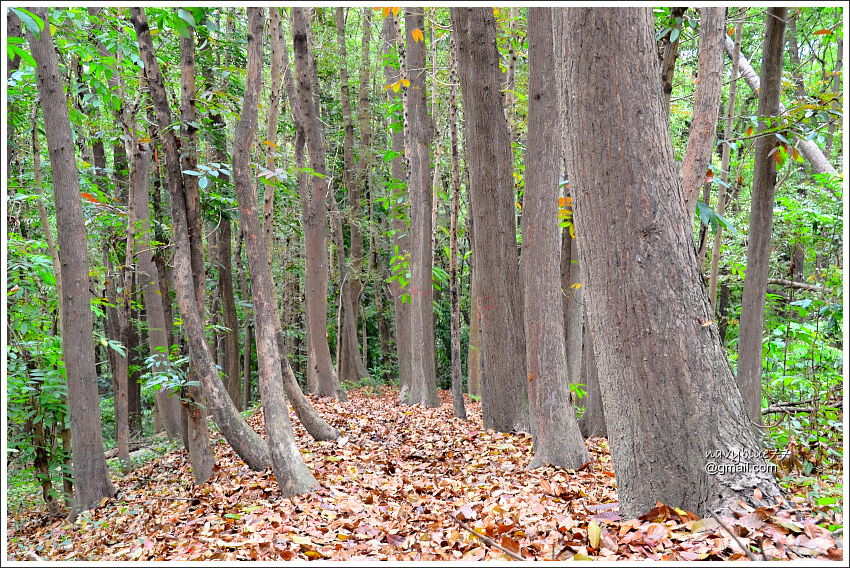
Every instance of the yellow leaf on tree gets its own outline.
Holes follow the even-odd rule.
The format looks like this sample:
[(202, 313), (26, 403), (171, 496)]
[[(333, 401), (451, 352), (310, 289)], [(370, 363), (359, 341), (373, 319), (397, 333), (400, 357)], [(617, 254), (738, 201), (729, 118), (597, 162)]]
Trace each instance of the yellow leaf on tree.
[(400, 82), (404, 87), (409, 87), (410, 85), (410, 81), (407, 79), (401, 79)]
[(279, 146), (273, 142), (269, 140), (264, 140), (263, 143), (264, 144), (273, 148), (277, 148)]
[(383, 17), (387, 17), (390, 13), (392, 9), (393, 8), (388, 7), (384, 7), (382, 13)]
[(394, 7), (391, 9), (393, 14), (397, 16), (400, 12), (400, 7)]
[(571, 283), (571, 288), (575, 289), (579, 289), (582, 287), (583, 283), (573, 283), (572, 285)]
[(419, 28), (418, 28), (411, 30), (411, 35), (414, 42), (424, 42), (424, 35), (423, 31)]

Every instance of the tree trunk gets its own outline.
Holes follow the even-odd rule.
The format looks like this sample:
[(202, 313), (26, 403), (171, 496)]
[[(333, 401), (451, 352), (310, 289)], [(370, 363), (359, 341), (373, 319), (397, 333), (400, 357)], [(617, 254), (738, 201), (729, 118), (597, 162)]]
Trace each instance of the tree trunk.
[[(660, 47), (659, 54), (661, 67), (662, 89), (665, 105), (665, 116), (669, 116), (670, 104), (673, 88), (673, 83), (676, 60), (678, 56), (681, 33), (674, 41), (670, 41), (670, 35), (665, 36), (660, 42)], [(681, 18), (687, 10), (687, 7), (671, 7), (671, 18)]]
[[(582, 383), (584, 326), (584, 292), (577, 243), (568, 226), (562, 230), (560, 253), (560, 282), (562, 283), (561, 298), (564, 332), (566, 344), (566, 379), (572, 383)], [(572, 205), (567, 205), (567, 210), (572, 211)]]
[(585, 386), (585, 397), (579, 402), (584, 406), (584, 411), (578, 422), (581, 431), (581, 435), (585, 438), (607, 436), (607, 431), (595, 355), (589, 331), (589, 326), (585, 326), (584, 332), (582, 366), (582, 375)]
[(430, 162), (431, 125), (428, 117), (425, 78), (425, 50), (424, 39), (417, 41), (414, 31), (424, 34), (424, 12), (422, 8), (405, 8), (406, 46), (406, 74), (411, 86), (406, 87), (405, 130), (405, 147), (408, 160), (408, 189), (410, 197), (410, 317), (411, 367), (410, 388), (401, 399), (403, 403), (436, 407), (441, 404), (436, 389), (434, 320), (433, 315), (432, 237), (432, 194)]
[(658, 501), (703, 515), (725, 509), (741, 500), (757, 503), (752, 493), (758, 488), (764, 502), (774, 502), (780, 489), (766, 465), (758, 433), (748, 419), (720, 343), (696, 261), (693, 239), (688, 230), (681, 184), (676, 171), (654, 51), (654, 19), (649, 8), (567, 8), (561, 36), (567, 61), (568, 123), (567, 164), (575, 194), (578, 245), (584, 269), (589, 326), (597, 367), (613, 461), (616, 469), (621, 516), (631, 517), (644, 513)]
[(686, 151), (681, 168), (682, 179), (686, 211), (690, 220), (689, 228), (693, 226), (696, 205), (699, 195), (699, 191), (705, 182), (707, 169), (711, 162), (711, 156), (714, 145), (723, 79), (723, 45), (725, 34), (725, 7), (703, 7), (699, 9), (701, 14), (699, 42), (698, 71), (698, 83), (696, 87), (694, 105)]
[[(399, 372), (400, 393), (405, 393), (410, 389), (411, 373), (410, 304), (403, 302), (402, 298), (406, 293), (398, 279), (393, 279), (390, 283), (395, 315), (396, 339), (396, 348)], [(407, 201), (407, 191), (404, 182), (405, 177), (404, 156), (404, 139), (403, 130), (393, 127), (391, 136), (393, 156), (391, 163), (391, 177), (389, 181), (393, 203)], [(391, 63), (393, 55), (397, 53), (399, 29), (397, 19), (390, 17), (385, 17), (382, 31), (386, 61), (384, 73), (387, 84), (395, 84), (402, 78), (400, 67), (396, 67)], [(394, 206), (391, 210), (393, 242), (392, 258), (400, 258), (408, 253), (410, 245), (405, 209)], [(393, 89), (388, 89), (386, 93), (393, 105), (397, 105), (400, 94)], [(388, 119), (392, 122), (400, 121), (402, 117), (395, 113)]]
[(248, 45), (246, 83), (242, 106), (243, 110), (235, 131), (233, 149), (233, 179), (245, 232), (248, 266), (252, 277), (251, 288), (254, 307), (259, 374), (259, 383), (272, 468), (284, 498), (308, 492), (316, 482), (303, 460), (295, 440), (288, 414), (278, 349), (275, 323), (278, 319), (269, 262), (261, 234), (256, 189), (253, 184), (250, 163), (251, 143), (257, 132), (259, 97), (262, 81), (263, 10), (259, 8), (248, 8)]
[(98, 505), (103, 498), (113, 496), (114, 489), (110, 481), (103, 451), (93, 339), (93, 327), (90, 299), (86, 237), (82, 206), (79, 198), (80, 186), (75, 159), (65, 92), (60, 76), (54, 43), (49, 29), (47, 8), (39, 7), (32, 11), (46, 23), (38, 38), (28, 31), (28, 39), (32, 55), (37, 62), (36, 79), (42, 108), (51, 110), (43, 114), (51, 164), (58, 233), (58, 241), (63, 283), (62, 314), (62, 346), (68, 385), (68, 402), (74, 453), (73, 468), (76, 489), (73, 516)]
[[(242, 395), (243, 397), (242, 408), (246, 409), (250, 406), (251, 396), (251, 383), (252, 355), (253, 351), (252, 344), (252, 332), (251, 317), (246, 311), (244, 326), (244, 332), (245, 342), (243, 350), (242, 365)], [(237, 271), (240, 275), (240, 293), (243, 301), (246, 301), (250, 296), (246, 272), (243, 268), (242, 259), (242, 247), (245, 240), (244, 229), (240, 218), (239, 231), (239, 238), (236, 256), (237, 262)]]
[(471, 267), (472, 276), (470, 284), (470, 309), (469, 342), (467, 360), (467, 387), (469, 395), (481, 397), (481, 372), (480, 329), (480, 299), (475, 286), (475, 268)]
[(568, 384), (570, 377), (566, 376), (566, 357), (560, 279), (560, 231), (558, 218), (559, 172), (557, 157), (559, 138), (557, 123), (551, 119), (558, 114), (557, 92), (554, 87), (554, 63), (552, 20), (552, 8), (529, 8), (528, 18), (529, 66), (528, 99), (528, 129), (535, 134), (529, 137), (526, 153), (525, 192), (522, 222), (523, 246), (521, 262), (524, 279), (524, 320), (527, 374), (534, 452), (529, 468), (552, 466), (574, 469), (590, 461), (569, 399)]
[[(779, 140), (774, 136), (762, 136), (755, 139), (752, 201), (748, 234), (747, 267), (743, 293), (738, 349), (738, 386), (744, 398), (749, 417), (756, 424), (761, 424), (762, 384), (762, 351), (765, 295), (767, 290), (776, 182), (777, 163), (772, 154), (778, 150)], [(786, 8), (770, 8), (768, 12), (760, 82), (758, 116), (763, 117), (772, 117), (780, 114), (780, 97)], [(762, 117), (759, 126), (760, 131), (771, 127), (770, 123)]]
[[(744, 16), (747, 8), (739, 8), (737, 22), (735, 26), (735, 35), (729, 91), (723, 137), (725, 141), (731, 139), (733, 131), (739, 76), (738, 69), (739, 65), (741, 42), (743, 35)], [(712, 305), (713, 311), (716, 311), (718, 276), (719, 272), (720, 250), (723, 231), (722, 227), (718, 224), (713, 237), (709, 281), (709, 299)], [(729, 168), (731, 161), (731, 149), (729, 144), (723, 144), (721, 159), (721, 181), (719, 185), (716, 209), (717, 214), (722, 216), (725, 212), (727, 201), (727, 186), (730, 182)]]
[(475, 223), (473, 246), (475, 258), (474, 284), (480, 296), (481, 356), (481, 384), (484, 427), (502, 431), (529, 430), (529, 408), (526, 374), (522, 303), (516, 244), (516, 226), (512, 169), (513, 160), (508, 130), (501, 107), (498, 53), (495, 43), (495, 21), (491, 8), (451, 8), (454, 29), (458, 35), (458, 58), (461, 90), (463, 94), (470, 179), (471, 206)]
[[(814, 174), (820, 174), (825, 173), (834, 174), (838, 173), (824, 154), (813, 140), (809, 140), (799, 139), (795, 145), (798, 150), (810, 163)], [(749, 87), (755, 92), (760, 93), (761, 80), (752, 67), (746, 57), (740, 53), (738, 60), (738, 68), (741, 75)], [(724, 46), (726, 52), (730, 57), (734, 57), (735, 46), (732, 39), (726, 36)], [(778, 114), (783, 114), (786, 110), (783, 104), (780, 101), (778, 109)]]
[[(338, 340), (339, 350), (337, 365), (339, 381), (355, 381), (368, 376), (368, 372), (360, 357), (357, 328), (358, 300), (361, 287), (360, 281), (356, 273), (362, 263), (362, 238), (357, 223), (359, 216), (359, 181), (355, 175), (354, 148), (354, 128), (350, 98), (347, 64), (347, 52), (345, 44), (345, 23), (344, 8), (336, 7), (335, 12), (337, 39), (341, 60), (339, 66), (342, 110), (344, 130), (343, 143), (343, 165), (342, 180), (349, 197), (350, 211), (350, 254), (353, 270), (346, 269), (344, 261), (341, 265), (341, 277), (344, 281), (341, 286), (342, 318)], [(338, 254), (343, 258), (342, 242)]]
[(309, 188), (301, 195), (305, 243), (305, 274), (308, 344), (311, 355), (311, 365), (307, 372), (315, 375), (318, 395), (340, 399), (343, 395), (331, 359), (327, 336), (327, 295), (328, 279), (327, 208), (325, 200), (329, 189), (326, 177), (325, 148), (315, 98), (314, 72), (311, 63), (308, 48), (309, 17), (306, 8), (292, 8), (292, 24), (296, 71), (298, 76), (297, 103), (291, 103), (297, 122), (302, 122), (311, 170)]
[(271, 463), (268, 449), (260, 436), (254, 432), (240, 415), (221, 384), (213, 356), (205, 338), (202, 319), (198, 312), (191, 265), (191, 246), (189, 240), (186, 205), (183, 188), (178, 143), (173, 131), (167, 126), (173, 122), (167, 100), (164, 82), (155, 54), (148, 24), (142, 8), (131, 8), (131, 20), (136, 30), (141, 55), (144, 62), (144, 72), (147, 79), (155, 109), (158, 126), (162, 133), (163, 148), (166, 159), (166, 171), (171, 198), (173, 239), (175, 247), (173, 264), (177, 299), (196, 371), (206, 395), (206, 401), (221, 432), (237, 453), (254, 470), (264, 469)]
[(450, 134), (452, 195), (450, 221), (450, 279), (451, 301), (451, 349), (452, 389), (453, 406), (455, 417), (463, 420), (467, 419), (463, 395), (463, 382), (461, 370), (461, 324), (460, 287), (458, 269), (458, 225), (461, 185), (460, 180), (458, 138), (457, 55), (456, 36), (452, 34), (450, 40), (450, 79), (449, 124)]

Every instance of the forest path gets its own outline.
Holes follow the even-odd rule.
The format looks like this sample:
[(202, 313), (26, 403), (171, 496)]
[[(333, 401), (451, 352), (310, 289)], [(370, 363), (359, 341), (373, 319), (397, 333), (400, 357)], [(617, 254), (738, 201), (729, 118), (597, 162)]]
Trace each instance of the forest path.
[[(347, 403), (312, 398), (317, 408), (344, 436), (337, 442), (314, 442), (290, 413), (303, 456), (322, 488), (293, 500), (279, 498), (270, 472), (251, 472), (223, 441), (214, 445), (218, 465), (209, 484), (193, 488), (187, 455), (182, 449), (154, 459), (126, 477), (115, 479), (118, 494), (98, 509), (81, 516), (75, 524), (29, 511), (18, 512), (8, 519), (11, 558), (65, 560), (202, 560), (377, 559), (400, 560), (509, 559), (508, 555), (468, 532), (452, 519), (453, 515), (509, 550), (530, 559), (570, 558), (747, 559), (734, 539), (712, 519), (703, 520), (661, 505), (639, 520), (621, 520), (617, 513), (615, 478), (604, 438), (587, 440), (593, 462), (579, 471), (550, 469), (525, 470), (532, 456), (531, 439), (525, 434), (504, 434), (482, 430), (480, 402), (466, 401), (470, 421), (454, 419), (449, 392), (440, 392), (444, 405), (435, 409), (400, 406), (395, 390), (384, 387), (380, 397), (365, 389), (350, 391)], [(841, 559), (842, 553), (827, 530), (813, 523), (811, 510), (797, 502), (803, 520), (766, 509), (743, 511), (738, 519), (724, 519), (744, 546), (751, 544), (774, 559), (812, 558)], [(255, 429), (263, 433), (262, 411), (248, 419)]]

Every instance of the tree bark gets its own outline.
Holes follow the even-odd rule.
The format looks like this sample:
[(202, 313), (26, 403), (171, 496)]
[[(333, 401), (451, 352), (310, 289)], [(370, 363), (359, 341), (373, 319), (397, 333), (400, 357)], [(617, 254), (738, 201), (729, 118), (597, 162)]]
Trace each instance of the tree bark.
[(55, 47), (50, 31), (47, 8), (39, 7), (32, 11), (44, 21), (44, 28), (38, 36), (27, 32), (31, 52), (37, 63), (36, 78), (42, 108), (51, 110), (43, 114), (51, 165), (58, 232), (58, 242), (63, 282), (62, 315), (62, 346), (68, 385), (68, 403), (74, 454), (73, 465), (75, 501), (71, 517), (97, 506), (104, 497), (111, 497), (114, 493), (104, 457), (98, 398), (89, 285), (86, 233), (80, 196), (80, 184), (75, 160), (66, 95), (59, 71)]
[[(404, 155), (404, 135), (402, 129), (394, 125), (391, 136), (393, 156), (391, 163), (391, 178), (390, 182), (393, 207), (390, 212), (393, 238), (392, 247), (392, 257), (396, 258), (404, 256), (409, 252), (410, 242), (406, 213), (404, 208), (395, 206), (395, 202), (407, 202), (407, 189), (404, 183), (405, 176)], [(410, 389), (411, 371), (410, 304), (402, 301), (405, 291), (397, 279), (393, 279), (390, 283), (395, 316), (397, 358), (399, 371), (400, 393), (405, 393)], [(386, 61), (384, 73), (387, 84), (396, 84), (401, 78), (401, 70), (392, 63), (392, 56), (397, 54), (399, 28), (397, 20), (391, 17), (385, 17), (382, 32)], [(387, 95), (394, 106), (398, 104), (401, 95), (393, 89), (387, 89)], [(388, 119), (393, 123), (401, 120), (401, 116), (395, 113)]]
[[(669, 116), (670, 104), (673, 88), (673, 83), (676, 60), (678, 56), (681, 33), (674, 42), (669, 40), (671, 36), (667, 35), (659, 42), (661, 43), (659, 54), (661, 67), (662, 89), (665, 105), (665, 116)], [(681, 18), (687, 10), (687, 7), (671, 7), (671, 18)]]
[[(582, 383), (584, 327), (584, 294), (580, 263), (577, 243), (570, 230), (567, 226), (562, 230), (560, 253), (560, 282), (562, 283), (561, 298), (564, 332), (566, 344), (566, 377), (569, 383)], [(568, 210), (572, 212), (572, 206), (568, 204)]]
[(432, 238), (432, 193), (430, 163), (431, 123), (428, 115), (425, 79), (425, 50), (424, 39), (417, 41), (413, 34), (415, 30), (424, 35), (424, 12), (422, 8), (405, 8), (406, 74), (411, 86), (406, 87), (405, 130), (405, 147), (408, 160), (408, 189), (410, 197), (410, 317), (411, 367), (410, 388), (401, 399), (403, 403), (436, 407), (441, 404), (436, 389), (435, 364), (435, 343), (433, 313)]
[(475, 221), (473, 244), (475, 259), (474, 283), (480, 296), (481, 356), (481, 383), (484, 426), (501, 431), (528, 430), (530, 426), (526, 372), (522, 306), (516, 242), (516, 226), (512, 169), (513, 158), (507, 124), (503, 118), (500, 96), (500, 77), (495, 35), (495, 21), (491, 8), (451, 8), (453, 27), (458, 35), (458, 58), (461, 90), (463, 94), (470, 179), (471, 204)]
[(158, 126), (162, 133), (162, 141), (166, 162), (167, 180), (171, 197), (173, 239), (174, 243), (174, 276), (178, 305), (189, 342), (190, 351), (211, 412), (222, 433), (236, 452), (252, 469), (259, 470), (268, 467), (270, 460), (268, 449), (260, 436), (254, 432), (240, 415), (220, 382), (214, 358), (205, 338), (202, 320), (197, 308), (197, 299), (193, 283), (191, 256), (185, 199), (177, 138), (168, 126), (173, 122), (167, 100), (163, 77), (155, 54), (147, 20), (141, 8), (131, 8), (131, 20), (136, 31), (144, 68), (154, 106)]
[(328, 189), (324, 142), (315, 99), (314, 71), (311, 64), (308, 46), (309, 17), (306, 8), (292, 8), (292, 24), (295, 65), (298, 77), (297, 104), (291, 104), (297, 121), (302, 123), (311, 168), (314, 172), (309, 175), (309, 186), (302, 195), (302, 216), (304, 228), (306, 268), (305, 274), (308, 344), (311, 364), (307, 372), (314, 374), (318, 395), (340, 399), (344, 396), (332, 364), (327, 336), (327, 295), (328, 279), (327, 214), (326, 197)]
[(264, 24), (262, 8), (248, 8), (248, 43), (246, 84), (242, 105), (243, 110), (235, 131), (233, 149), (233, 179), (245, 232), (248, 263), (252, 278), (251, 288), (254, 307), (260, 390), (263, 407), (268, 446), (274, 473), (284, 498), (308, 492), (317, 483), (303, 460), (295, 440), (288, 414), (276, 334), (278, 317), (274, 299), (274, 291), (269, 262), (260, 227), (257, 196), (250, 169), (251, 143), (257, 132), (259, 97), (262, 86), (262, 54)]
[(682, 179), (686, 210), (690, 220), (689, 228), (693, 226), (696, 205), (699, 195), (699, 191), (705, 182), (707, 169), (711, 162), (711, 156), (716, 134), (716, 127), (719, 114), (721, 93), (723, 80), (723, 45), (725, 34), (725, 7), (701, 7), (700, 11), (701, 15), (699, 41), (698, 76), (692, 117), (686, 151), (681, 168)]
[[(748, 234), (747, 267), (743, 293), (738, 349), (738, 386), (744, 398), (749, 417), (756, 424), (761, 424), (762, 382), (762, 351), (765, 297), (768, 279), (777, 165), (773, 153), (778, 150), (779, 140), (774, 136), (762, 136), (755, 139), (752, 199)], [(780, 100), (786, 8), (772, 8), (767, 11), (766, 36), (764, 45), (759, 95), (759, 130), (771, 127), (770, 118), (780, 114)]]
[(569, 398), (560, 279), (560, 231), (558, 217), (558, 138), (557, 123), (551, 119), (558, 113), (557, 92), (554, 87), (555, 78), (552, 24), (552, 8), (528, 8), (529, 71), (528, 98), (528, 129), (535, 134), (528, 139), (525, 161), (525, 192), (522, 222), (523, 244), (521, 266), (524, 277), (524, 320), (527, 373), (534, 452), (529, 468), (552, 466), (575, 469), (590, 461)]
[[(818, 174), (826, 173), (833, 174), (837, 173), (835, 169), (814, 141), (799, 139), (795, 145), (798, 150), (811, 164), (813, 173)], [(755, 92), (760, 93), (761, 80), (754, 70), (745, 56), (740, 54), (738, 60), (738, 68), (741, 75), (749, 87)], [(732, 39), (726, 36), (724, 46), (727, 55), (734, 58), (735, 45)], [(786, 110), (783, 104), (780, 101), (777, 113), (782, 114)]]
[(585, 276), (588, 321), (597, 367), (623, 517), (632, 517), (648, 511), (657, 501), (701, 514), (723, 510), (741, 500), (757, 503), (752, 493), (759, 488), (763, 502), (773, 502), (779, 495), (779, 487), (766, 465), (758, 433), (748, 419), (711, 317), (710, 308), (699, 272), (670, 141), (654, 49), (654, 18), (649, 8), (567, 8), (562, 37), (567, 62), (568, 122), (567, 164), (575, 194), (577, 238)]
[(597, 437), (607, 437), (607, 431), (604, 410), (600, 388), (596, 359), (589, 331), (589, 326), (585, 326), (584, 333), (582, 365), (582, 375), (585, 386), (585, 395), (581, 402), (584, 407), (584, 411), (578, 422), (581, 434), (584, 438)]
[(451, 33), (450, 42), (450, 83), (449, 120), (451, 155), (451, 169), (452, 195), (450, 221), (450, 278), (451, 300), (451, 355), (453, 408), (455, 417), (466, 421), (467, 417), (463, 395), (463, 382), (461, 370), (461, 323), (460, 288), (458, 268), (458, 228), (461, 188), (459, 166), (458, 130), (457, 63), (457, 48), (455, 34)]
[[(744, 16), (747, 8), (739, 8), (738, 18), (735, 27), (735, 35), (730, 82), (723, 136), (724, 140), (730, 140), (733, 132), (739, 75), (738, 70), (739, 64), (741, 43), (743, 35)], [(709, 299), (712, 305), (713, 311), (716, 311), (720, 253), (723, 231), (722, 227), (718, 224), (713, 237), (709, 281)], [(731, 159), (731, 149), (729, 144), (723, 144), (721, 159), (721, 182), (718, 189), (716, 211), (718, 215), (724, 215), (727, 203), (727, 188), (730, 179), (729, 170)]]

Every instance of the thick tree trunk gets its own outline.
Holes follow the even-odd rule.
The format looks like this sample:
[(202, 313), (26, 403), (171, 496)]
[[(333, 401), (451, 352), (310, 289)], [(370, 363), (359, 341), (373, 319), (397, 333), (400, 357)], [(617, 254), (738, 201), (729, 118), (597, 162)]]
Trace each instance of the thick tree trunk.
[(58, 241), (63, 283), (62, 314), (62, 346), (68, 385), (68, 402), (74, 453), (73, 468), (76, 489), (73, 516), (98, 505), (103, 498), (113, 496), (114, 489), (110, 481), (103, 451), (94, 351), (92, 314), (90, 304), (86, 234), (80, 197), (80, 185), (75, 159), (66, 96), (59, 71), (54, 43), (49, 29), (47, 8), (39, 7), (32, 11), (46, 23), (38, 38), (28, 31), (28, 39), (32, 55), (37, 62), (36, 79), (42, 108), (51, 110), (43, 114), (51, 165), (58, 232)]
[(305, 274), (308, 344), (311, 356), (311, 363), (308, 372), (316, 376), (317, 392), (320, 396), (329, 396), (339, 399), (344, 396), (332, 364), (327, 335), (327, 296), (328, 278), (327, 215), (326, 197), (329, 190), (327, 179), (324, 142), (315, 99), (316, 85), (308, 48), (308, 31), (309, 25), (308, 8), (292, 8), (292, 24), (296, 71), (298, 76), (297, 103), (291, 103), (297, 122), (301, 122), (308, 151), (310, 167), (315, 173), (310, 174), (309, 187), (302, 195), (302, 216), (304, 228), (306, 265)]
[(700, 12), (701, 16), (699, 42), (698, 71), (698, 83), (696, 87), (694, 105), (686, 151), (680, 171), (681, 171), (686, 211), (693, 226), (696, 205), (700, 189), (704, 184), (714, 145), (723, 79), (723, 45), (725, 34), (725, 7), (701, 7)]
[(276, 334), (278, 317), (274, 299), (274, 287), (259, 222), (258, 200), (250, 169), (251, 144), (257, 132), (259, 97), (262, 81), (263, 10), (259, 8), (248, 8), (248, 45), (246, 83), (241, 116), (235, 130), (233, 149), (233, 179), (245, 232), (248, 263), (252, 278), (251, 287), (255, 318), (260, 390), (263, 407), (268, 446), (274, 473), (284, 498), (308, 492), (316, 482), (303, 460), (295, 440), (288, 414)]
[[(773, 155), (779, 145), (779, 140), (774, 136), (760, 136), (754, 141), (754, 161), (752, 201), (748, 234), (747, 267), (742, 300), (741, 320), (738, 347), (738, 386), (744, 398), (749, 417), (756, 424), (761, 424), (762, 382), (762, 351), (765, 298), (769, 268), (777, 163)], [(786, 8), (770, 8), (768, 12), (760, 82), (758, 115), (762, 118), (759, 124), (760, 131), (770, 127), (769, 118), (780, 114), (780, 100)]]
[(557, 93), (555, 89), (552, 20), (552, 8), (529, 8), (528, 18), (529, 66), (529, 90), (528, 129), (535, 134), (529, 138), (526, 152), (525, 193), (522, 222), (523, 244), (521, 266), (524, 277), (524, 302), (527, 375), (534, 453), (530, 468), (552, 465), (565, 468), (577, 468), (590, 461), (569, 399), (564, 330), (560, 280), (560, 231), (558, 217), (558, 124), (551, 119), (558, 113)]
[[(740, 8), (735, 26), (735, 45), (732, 56), (732, 66), (723, 136), (724, 140), (729, 140), (732, 136), (734, 125), (735, 110), (739, 77), (738, 67), (744, 22), (743, 18), (746, 12), (746, 8)], [(719, 272), (720, 250), (722, 242), (723, 228), (718, 224), (713, 237), (709, 279), (709, 297), (713, 310), (716, 311), (717, 289)], [(729, 144), (723, 144), (721, 159), (721, 183), (719, 184), (716, 211), (718, 215), (724, 215), (727, 203), (727, 187), (731, 178), (729, 171), (731, 160), (731, 149)]]
[(270, 460), (268, 449), (260, 436), (254, 432), (240, 415), (230, 399), (219, 378), (213, 355), (206, 341), (201, 317), (198, 312), (191, 265), (191, 246), (189, 240), (186, 206), (177, 139), (172, 130), (168, 126), (173, 122), (168, 104), (163, 78), (155, 54), (148, 24), (141, 8), (131, 8), (131, 20), (135, 28), (147, 79), (155, 109), (158, 126), (162, 133), (163, 148), (166, 159), (166, 171), (171, 198), (173, 239), (175, 247), (173, 264), (177, 299), (196, 371), (206, 395), (206, 401), (220, 430), (235, 451), (252, 469), (259, 470), (268, 467)]
[(435, 365), (435, 343), (433, 310), (432, 241), (432, 194), (430, 164), (431, 125), (427, 110), (425, 75), (425, 50), (424, 39), (417, 41), (413, 34), (417, 31), (424, 34), (424, 13), (422, 8), (405, 8), (406, 46), (406, 74), (411, 86), (406, 87), (405, 130), (405, 147), (408, 160), (408, 189), (410, 197), (410, 317), (411, 367), (410, 388), (402, 398), (402, 403), (438, 407), (440, 403), (436, 388)]
[(575, 194), (577, 239), (585, 273), (586, 301), (613, 462), (616, 469), (621, 514), (627, 518), (646, 512), (658, 501), (703, 515), (743, 500), (755, 503), (754, 491), (759, 488), (763, 502), (774, 502), (780, 490), (765, 461), (759, 434), (748, 419), (714, 325), (699, 271), (668, 131), (654, 49), (653, 13), (647, 8), (568, 8), (561, 35), (567, 60), (568, 122), (567, 164)]
[(456, 36), (452, 34), (450, 40), (450, 83), (449, 120), (451, 155), (451, 167), (452, 195), (450, 221), (450, 278), (451, 300), (451, 355), (453, 408), (455, 416), (463, 420), (467, 419), (463, 395), (463, 382), (461, 370), (461, 323), (460, 286), (458, 268), (458, 228), (461, 188), (459, 166), (459, 147), (458, 140), (457, 53)]
[(530, 428), (526, 372), (522, 306), (516, 242), (516, 228), (512, 168), (513, 161), (508, 130), (501, 107), (498, 53), (495, 43), (495, 21), (491, 8), (452, 8), (452, 21), (458, 37), (458, 58), (461, 90), (463, 94), (469, 169), (471, 202), (475, 224), (473, 243), (475, 259), (474, 284), (480, 296), (481, 356), (481, 385), (484, 426), (501, 431), (526, 430)]
[[(402, 301), (402, 296), (408, 292), (402, 288), (398, 280), (394, 279), (390, 284), (395, 315), (396, 339), (396, 349), (399, 372), (400, 392), (405, 393), (410, 389), (411, 371), (410, 304)], [(404, 181), (405, 177), (404, 154), (404, 135), (401, 129), (393, 126), (391, 136), (393, 156), (391, 163), (391, 178), (390, 182), (393, 200), (407, 201), (407, 190)], [(398, 23), (395, 18), (385, 17), (382, 32), (384, 44), (384, 53), (388, 58), (383, 70), (387, 84), (395, 84), (402, 78), (401, 69), (390, 63), (398, 51)], [(401, 257), (409, 252), (410, 240), (408, 233), (408, 225), (404, 208), (394, 207), (391, 212), (393, 240), (392, 245), (392, 258)], [(393, 104), (397, 104), (401, 95), (393, 89), (388, 89), (387, 94)], [(401, 120), (401, 116), (395, 114), (389, 118), (391, 123)]]
[[(811, 164), (813, 173), (818, 174), (825, 173), (836, 174), (836, 170), (814, 141), (799, 139), (795, 145), (798, 150)], [(760, 93), (761, 80), (747, 59), (742, 53), (738, 58), (738, 69), (748, 86), (755, 92)], [(734, 57), (735, 45), (733, 39), (726, 36), (724, 46), (726, 52), (730, 57)], [(786, 110), (783, 104), (780, 101), (777, 113), (782, 114)]]

